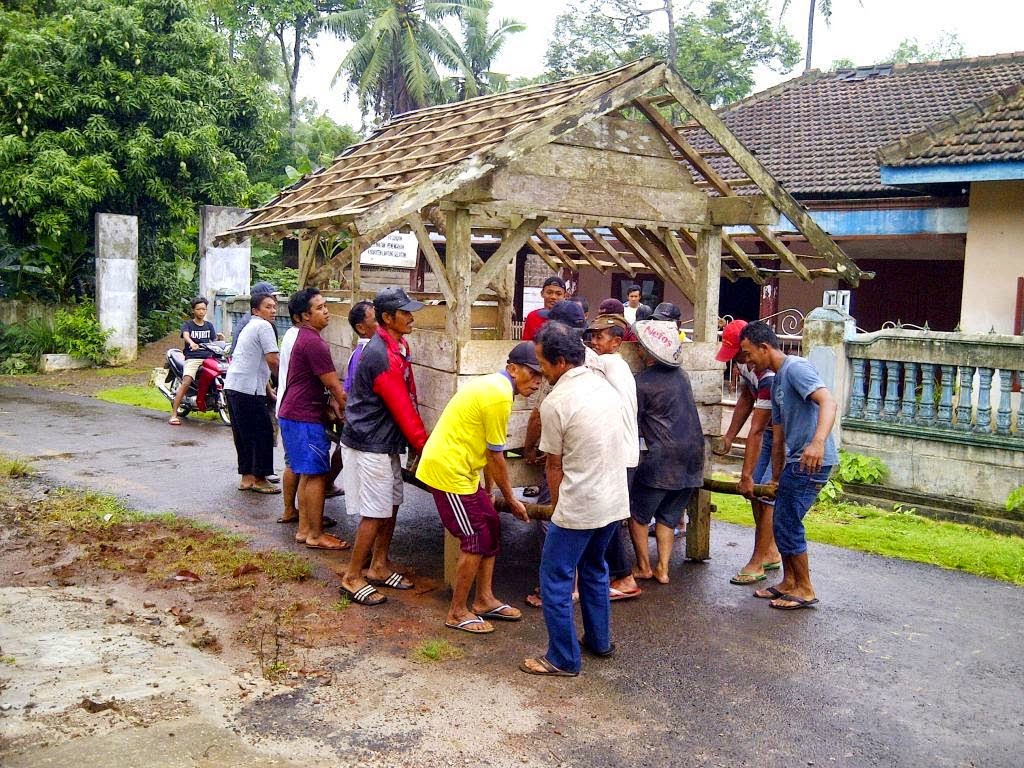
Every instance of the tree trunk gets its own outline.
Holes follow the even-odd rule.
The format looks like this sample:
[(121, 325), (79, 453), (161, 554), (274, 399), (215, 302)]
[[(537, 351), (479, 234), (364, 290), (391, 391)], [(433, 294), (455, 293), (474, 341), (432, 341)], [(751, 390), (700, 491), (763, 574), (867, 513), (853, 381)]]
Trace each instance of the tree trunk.
[(816, 7), (816, 0), (810, 0), (809, 5), (808, 27), (807, 36), (807, 42), (805, 60), (805, 72), (811, 69), (813, 38), (814, 22)]
[(677, 66), (677, 38), (674, 20), (674, 13), (673, 0), (664, 0), (664, 7), (667, 17), (668, 28), (667, 47), (667, 57), (669, 66), (678, 73)]

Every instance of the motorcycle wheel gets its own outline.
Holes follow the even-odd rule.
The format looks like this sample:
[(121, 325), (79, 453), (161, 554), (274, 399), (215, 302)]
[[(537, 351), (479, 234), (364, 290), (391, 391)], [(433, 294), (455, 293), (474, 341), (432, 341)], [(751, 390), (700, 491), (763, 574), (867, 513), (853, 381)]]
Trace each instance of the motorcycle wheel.
[(226, 396), (226, 395), (222, 389), (217, 395), (217, 400), (216, 407), (219, 418), (225, 424), (229, 426), (231, 425), (231, 419)]

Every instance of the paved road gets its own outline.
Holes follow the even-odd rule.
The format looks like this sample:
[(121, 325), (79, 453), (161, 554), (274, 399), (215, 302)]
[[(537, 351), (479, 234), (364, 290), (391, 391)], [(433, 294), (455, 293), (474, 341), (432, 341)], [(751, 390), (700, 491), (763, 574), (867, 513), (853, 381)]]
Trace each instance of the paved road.
[[(671, 585), (649, 587), (642, 598), (614, 606), (614, 632), (621, 653), (614, 661), (590, 661), (577, 680), (538, 681), (513, 671), (524, 653), (542, 648), (545, 634), (538, 614), (485, 639), (467, 660), (550, 698), (554, 722), (561, 706), (602, 713), (612, 708), (636, 724), (626, 732), (611, 732), (596, 718), (592, 730), (537, 735), (538, 746), (572, 766), (679, 765), (752, 766), (975, 766), (1017, 768), (1024, 764), (1024, 589), (963, 574), (814, 544), (811, 553), (821, 604), (816, 610), (776, 612), (726, 580), (745, 559), (749, 530), (717, 523), (712, 530), (712, 561), (701, 565), (674, 560)], [(214, 423), (190, 423), (174, 430), (161, 415), (77, 397), (19, 387), (0, 387), (0, 452), (31, 457), (54, 481), (116, 493), (138, 508), (175, 511), (246, 532), (261, 546), (288, 546), (289, 533), (273, 523), (280, 499), (236, 492), (230, 431)], [(441, 579), (441, 532), (429, 497), (409, 487), (396, 544), (396, 557), (413, 565), (420, 582)], [(535, 579), (538, 551), (534, 532), (508, 523), (499, 564), (498, 594), (521, 596)], [(439, 612), (445, 598), (439, 589), (430, 610)], [(342, 535), (352, 530), (347, 517), (341, 522)], [(328, 554), (318, 559), (327, 568), (333, 561)], [(388, 610), (402, 610), (398, 596)]]

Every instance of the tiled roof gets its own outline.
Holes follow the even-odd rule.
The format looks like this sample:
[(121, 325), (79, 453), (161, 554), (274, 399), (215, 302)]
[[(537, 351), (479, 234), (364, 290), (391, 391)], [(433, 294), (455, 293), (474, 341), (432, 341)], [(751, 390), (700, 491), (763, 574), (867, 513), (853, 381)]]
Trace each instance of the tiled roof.
[[(828, 72), (813, 71), (725, 108), (718, 113), (734, 134), (753, 151), (788, 192), (801, 196), (904, 195), (902, 190), (880, 184), (877, 150), (968, 107), (999, 90), (1024, 85), (1024, 52), (993, 56), (901, 65), (886, 65)], [(717, 158), (714, 164), (725, 177), (744, 176), (727, 158)], [(710, 137), (695, 128), (689, 137), (700, 149), (711, 145)]]
[(941, 165), (963, 165), (976, 163), (1024, 161), (1024, 85), (1002, 90), (932, 125), (928, 129), (906, 137), (881, 149), (878, 154), (880, 164), (901, 167)]

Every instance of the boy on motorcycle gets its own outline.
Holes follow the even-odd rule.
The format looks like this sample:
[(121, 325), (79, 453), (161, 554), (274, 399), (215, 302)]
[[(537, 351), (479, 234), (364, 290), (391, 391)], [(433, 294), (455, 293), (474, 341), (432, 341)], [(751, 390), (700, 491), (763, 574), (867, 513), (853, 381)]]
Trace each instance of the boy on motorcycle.
[(197, 296), (191, 302), (192, 318), (181, 325), (181, 334), (184, 340), (183, 351), (185, 359), (182, 381), (176, 393), (172, 406), (172, 414), (168, 424), (177, 426), (181, 424), (178, 411), (182, 401), (194, 380), (204, 360), (215, 354), (201, 345), (216, 340), (223, 340), (223, 333), (217, 333), (212, 323), (205, 320), (208, 309), (208, 301), (205, 297)]

